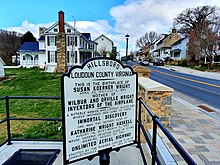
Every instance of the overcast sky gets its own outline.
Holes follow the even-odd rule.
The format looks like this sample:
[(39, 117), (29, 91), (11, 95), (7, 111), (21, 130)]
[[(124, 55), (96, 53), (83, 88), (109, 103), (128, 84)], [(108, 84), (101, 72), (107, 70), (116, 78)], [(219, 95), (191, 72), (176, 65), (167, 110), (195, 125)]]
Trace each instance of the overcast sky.
[(129, 51), (137, 50), (135, 44), (136, 40), (147, 32), (151, 31), (155, 31), (158, 33), (170, 33), (172, 28), (173, 20), (177, 15), (187, 8), (192, 8), (205, 5), (216, 6), (220, 6), (220, 0), (140, 0), (83, 0), (34, 0), (30, 1), (26, 0), (12, 0), (1, 2), (0, 13), (0, 29), (12, 30), (23, 33), (31, 31), (37, 39), (39, 26), (43, 26), (48, 27), (57, 21), (59, 11), (63, 10), (65, 14), (65, 21), (73, 25), (74, 20), (76, 20), (76, 28), (81, 32), (90, 32), (93, 40), (100, 35), (103, 34), (110, 38), (118, 48), (118, 52), (120, 50), (122, 56), (124, 55), (125, 43), (125, 35), (130, 34), (129, 43)]

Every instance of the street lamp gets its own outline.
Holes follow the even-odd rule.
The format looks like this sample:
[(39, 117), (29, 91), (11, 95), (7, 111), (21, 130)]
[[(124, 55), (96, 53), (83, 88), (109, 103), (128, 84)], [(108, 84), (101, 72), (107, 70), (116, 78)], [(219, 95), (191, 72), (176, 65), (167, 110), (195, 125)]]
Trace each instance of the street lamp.
[(125, 35), (126, 41), (126, 63), (127, 65), (127, 61), (128, 59), (127, 60), (128, 50), (128, 43), (129, 35), (127, 35), (129, 34)]

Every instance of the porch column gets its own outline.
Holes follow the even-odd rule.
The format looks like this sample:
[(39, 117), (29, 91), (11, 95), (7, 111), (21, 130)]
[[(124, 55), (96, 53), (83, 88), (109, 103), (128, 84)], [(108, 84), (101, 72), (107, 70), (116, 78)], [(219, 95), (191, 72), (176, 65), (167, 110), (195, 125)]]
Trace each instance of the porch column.
[(31, 56), (33, 60), (32, 59), (32, 64), (34, 67), (34, 55), (31, 55)]
[(77, 56), (77, 61), (76, 61), (79, 66), (80, 62), (80, 51), (78, 51)]

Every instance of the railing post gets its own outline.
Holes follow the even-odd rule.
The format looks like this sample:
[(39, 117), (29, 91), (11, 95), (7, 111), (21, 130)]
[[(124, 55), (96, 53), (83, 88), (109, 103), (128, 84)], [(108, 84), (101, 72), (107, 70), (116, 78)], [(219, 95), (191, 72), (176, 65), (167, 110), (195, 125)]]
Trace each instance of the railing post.
[(11, 141), (10, 124), (10, 119), (9, 104), (9, 98), (10, 97), (6, 96), (6, 111), (7, 125), (7, 131), (8, 143), (6, 144), (11, 145), (12, 144)]
[(157, 151), (156, 150), (157, 147), (156, 146), (157, 132), (157, 124), (155, 120), (157, 117), (158, 116), (152, 116), (153, 122), (153, 130), (152, 145), (152, 149), (151, 153), (152, 155), (152, 165), (155, 165)]
[(141, 144), (140, 139), (140, 130), (141, 132), (140, 128), (141, 130), (140, 125), (142, 121), (141, 120), (141, 102), (139, 99), (139, 108), (138, 121), (138, 146), (136, 147), (140, 147)]
[(99, 159), (100, 165), (109, 165), (110, 163), (110, 154), (109, 156), (110, 150), (108, 149), (106, 149), (102, 151), (99, 153)]

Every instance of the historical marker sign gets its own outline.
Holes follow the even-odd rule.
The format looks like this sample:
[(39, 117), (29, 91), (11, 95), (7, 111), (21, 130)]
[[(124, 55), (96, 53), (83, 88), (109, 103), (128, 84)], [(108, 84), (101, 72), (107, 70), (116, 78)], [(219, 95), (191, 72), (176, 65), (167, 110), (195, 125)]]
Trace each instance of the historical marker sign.
[(62, 76), (62, 91), (64, 127), (65, 136), (64, 139), (64, 146), (66, 161), (70, 162), (78, 160), (98, 153), (98, 151), (109, 148), (118, 148), (129, 144), (133, 144), (135, 139), (136, 113), (136, 90), (137, 76), (130, 67), (126, 67), (119, 61), (107, 58), (95, 58), (86, 62), (80, 67), (75, 67), (71, 68), (68, 74)]

